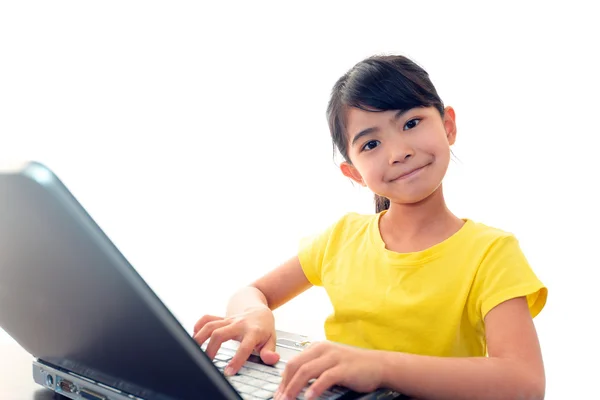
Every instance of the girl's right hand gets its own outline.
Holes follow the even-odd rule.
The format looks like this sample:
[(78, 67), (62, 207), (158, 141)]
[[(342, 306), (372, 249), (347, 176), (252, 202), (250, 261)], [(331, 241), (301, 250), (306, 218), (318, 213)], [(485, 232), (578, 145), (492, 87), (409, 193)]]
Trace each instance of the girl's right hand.
[(272, 311), (266, 307), (257, 307), (240, 314), (225, 318), (208, 315), (203, 316), (194, 326), (194, 340), (202, 346), (206, 340), (211, 339), (204, 353), (212, 360), (223, 343), (229, 340), (235, 340), (240, 342), (240, 346), (223, 373), (234, 376), (248, 359), (254, 350), (258, 352), (263, 362), (272, 365), (278, 362), (280, 357), (275, 351), (276, 341), (276, 335), (274, 317)]

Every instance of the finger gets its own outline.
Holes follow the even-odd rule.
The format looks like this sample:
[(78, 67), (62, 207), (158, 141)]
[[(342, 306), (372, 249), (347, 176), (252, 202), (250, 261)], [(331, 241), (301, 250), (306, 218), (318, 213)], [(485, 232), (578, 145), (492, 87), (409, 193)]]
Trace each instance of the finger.
[(227, 366), (224, 371), (227, 376), (235, 375), (248, 359), (252, 353), (254, 349), (258, 344), (257, 337), (251, 334), (244, 337), (239, 346), (235, 354), (229, 362)]
[(195, 336), (201, 328), (209, 322), (215, 321), (218, 320), (222, 320), (223, 318), (215, 316), (209, 315), (205, 315), (199, 319), (196, 323), (194, 327), (193, 334)]
[(286, 366), (282, 374), (282, 379), (280, 384), (280, 388), (284, 387), (288, 384), (289, 380), (296, 372), (299, 367), (309, 362), (314, 359), (318, 358), (323, 352), (323, 346), (317, 343), (315, 343), (307, 348), (307, 349), (296, 355), (286, 363)]
[(281, 356), (276, 352), (276, 337), (273, 333), (266, 342), (260, 349), (260, 356), (263, 362), (267, 364), (272, 365), (278, 362)]
[(222, 344), (222, 343), (232, 339), (241, 333), (241, 328), (239, 325), (233, 324), (229, 321), (219, 321), (215, 323), (223, 323), (228, 325), (219, 327), (214, 330), (210, 336), (210, 340), (208, 344), (205, 352), (208, 357), (212, 360), (214, 358)]
[(285, 387), (281, 388), (281, 392), (287, 399), (294, 399), (299, 395), (303, 388), (307, 386), (310, 380), (318, 377), (330, 369), (335, 366), (335, 361), (331, 358), (326, 356), (322, 356), (302, 365), (295, 371), (294, 375), (288, 378), (289, 382)]
[(209, 338), (212, 334), (215, 329), (225, 326), (231, 323), (231, 321), (221, 320), (209, 322), (202, 327), (194, 337), (194, 339), (199, 345), (203, 345)]
[(316, 399), (320, 396), (327, 390), (337, 384), (341, 383), (343, 379), (343, 372), (341, 366), (335, 366), (337, 367), (331, 368), (324, 372), (312, 383), (308, 389), (305, 394), (305, 400), (311, 400)]

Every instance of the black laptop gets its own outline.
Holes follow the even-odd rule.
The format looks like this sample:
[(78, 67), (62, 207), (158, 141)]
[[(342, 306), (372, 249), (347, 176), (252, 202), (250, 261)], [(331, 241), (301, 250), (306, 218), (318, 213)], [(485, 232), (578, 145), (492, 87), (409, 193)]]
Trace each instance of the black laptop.
[[(223, 368), (235, 351), (224, 346), (214, 360), (208, 359), (202, 348), (180, 324), (51, 170), (39, 163), (29, 162), (0, 169), (0, 326), (32, 356), (33, 379), (41, 385), (72, 399), (110, 400), (139, 399), (270, 399), (276, 389), (285, 360), (274, 366), (265, 365), (254, 355), (236, 376), (225, 378)], [(336, 387), (330, 389), (323, 399), (396, 399), (399, 393), (383, 390), (364, 395)]]

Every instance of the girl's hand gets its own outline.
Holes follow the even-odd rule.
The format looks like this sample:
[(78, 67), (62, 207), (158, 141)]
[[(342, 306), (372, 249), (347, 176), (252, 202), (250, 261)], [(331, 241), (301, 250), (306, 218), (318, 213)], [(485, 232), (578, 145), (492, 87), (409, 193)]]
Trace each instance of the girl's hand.
[(377, 359), (377, 355), (374, 351), (350, 347), (330, 342), (320, 342), (312, 345), (289, 361), (283, 373), (281, 383), (275, 399), (295, 399), (301, 391), (312, 379), (316, 379), (310, 386), (305, 395), (305, 399), (314, 399), (321, 395), (327, 389), (335, 385), (343, 386), (357, 392), (370, 392), (376, 390), (381, 385), (383, 373), (381, 362)]
[(210, 359), (214, 358), (222, 344), (229, 340), (235, 340), (240, 342), (240, 347), (223, 372), (227, 375), (234, 375), (242, 367), (254, 350), (258, 351), (263, 362), (271, 365), (277, 363), (280, 357), (275, 351), (276, 347), (276, 335), (274, 317), (272, 311), (266, 307), (257, 307), (240, 314), (225, 318), (207, 315), (203, 316), (194, 326), (194, 340), (201, 346), (206, 340), (210, 339), (205, 352)]

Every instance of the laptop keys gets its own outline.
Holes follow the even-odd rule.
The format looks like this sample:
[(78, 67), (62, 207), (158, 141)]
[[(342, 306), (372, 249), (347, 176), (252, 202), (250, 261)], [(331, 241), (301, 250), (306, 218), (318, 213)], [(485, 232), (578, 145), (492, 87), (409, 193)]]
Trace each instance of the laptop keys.
[[(285, 365), (280, 362), (273, 366), (266, 365), (260, 362), (258, 357), (251, 357), (238, 372), (236, 375), (227, 378), (231, 384), (240, 394), (243, 399), (255, 400), (260, 399), (266, 400), (271, 399), (278, 388), (281, 381), (281, 373)], [(214, 365), (222, 372), (233, 355), (218, 352), (213, 361)], [(337, 388), (332, 388), (324, 393), (319, 399), (333, 400), (342, 396), (346, 392)], [(305, 388), (298, 397), (299, 400), (304, 399)]]

